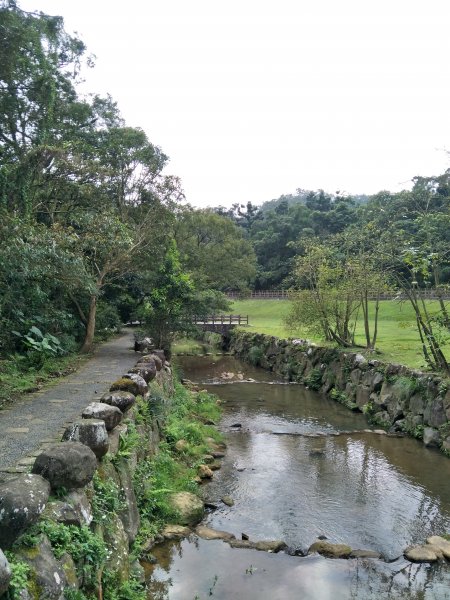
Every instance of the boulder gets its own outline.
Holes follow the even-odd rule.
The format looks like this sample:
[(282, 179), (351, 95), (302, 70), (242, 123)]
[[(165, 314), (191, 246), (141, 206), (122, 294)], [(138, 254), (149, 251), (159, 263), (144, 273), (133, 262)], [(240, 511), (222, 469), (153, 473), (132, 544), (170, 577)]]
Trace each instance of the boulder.
[(189, 536), (193, 532), (189, 527), (181, 525), (167, 524), (164, 528), (161, 533), (164, 539), (171, 540), (177, 539), (181, 539)]
[(440, 536), (432, 536), (426, 539), (427, 544), (437, 548), (441, 551), (444, 557), (450, 560), (450, 542), (444, 538)]
[(145, 363), (154, 363), (155, 367), (157, 371), (161, 371), (164, 362), (160, 357), (155, 354), (148, 354), (150, 355), (143, 356), (138, 362), (139, 365)]
[(164, 350), (160, 349), (155, 349), (153, 350), (152, 351), (152, 355), (154, 355), (158, 357), (161, 361), (163, 366), (166, 362), (166, 358)]
[(228, 495), (226, 495), (222, 497), (221, 500), (224, 504), (230, 507), (234, 505), (234, 501), (232, 497)]
[(309, 548), (307, 552), (308, 556), (310, 554), (317, 553), (323, 556), (330, 558), (349, 558), (352, 552), (352, 548), (344, 544), (334, 544), (324, 540), (318, 540), (312, 544)]
[(179, 493), (174, 493), (169, 496), (169, 502), (171, 506), (178, 514), (178, 523), (182, 525), (193, 526), (200, 522), (202, 520), (204, 513), (204, 503), (199, 497), (189, 492), (177, 492)]
[(17, 555), (20, 559), (28, 564), (31, 570), (30, 574), (35, 588), (36, 597), (45, 600), (60, 600), (62, 596), (63, 591), (67, 584), (66, 576), (63, 569), (54, 556), (52, 550), (49, 540), (43, 535), (37, 546), (32, 548), (22, 547), (17, 551)]
[(104, 421), (100, 419), (86, 419), (78, 420), (68, 426), (63, 435), (62, 440), (65, 441), (73, 441), (80, 442), (88, 447), (93, 451), (97, 458), (101, 458), (108, 452), (109, 446), (109, 441), (107, 432)]
[(362, 407), (369, 403), (370, 399), (370, 388), (363, 386), (358, 386), (357, 390), (356, 391), (356, 397), (355, 401), (357, 406), (361, 409), (362, 409)]
[(202, 525), (198, 525), (195, 530), (195, 533), (201, 538), (207, 540), (217, 540), (215, 539), (230, 540), (235, 539), (234, 535), (228, 532), (213, 529)]
[[(111, 385), (110, 390), (111, 392), (120, 391), (127, 392), (133, 394), (134, 396), (143, 395), (142, 392), (145, 388), (145, 394), (147, 390), (147, 385), (143, 379), (139, 376), (135, 374), (130, 374), (124, 376), (120, 379), (116, 381)], [(139, 378), (136, 382), (134, 378)]]
[(134, 347), (135, 352), (144, 352), (148, 351), (152, 348), (153, 344), (152, 340), (148, 337), (146, 337), (140, 340), (135, 340)]
[(79, 589), (80, 585), (80, 582), (78, 578), (75, 562), (70, 554), (64, 553), (59, 560), (60, 565), (64, 573), (66, 580), (67, 587), (74, 589)]
[(49, 446), (37, 457), (33, 466), (32, 472), (43, 476), (49, 481), (52, 488), (55, 489), (62, 487), (71, 490), (83, 487), (91, 481), (94, 475), (97, 465), (97, 460), (93, 451), (87, 446), (79, 442), (64, 442)]
[(423, 434), (423, 442), (426, 447), (440, 447), (440, 436), (438, 430), (430, 427), (425, 427)]
[(439, 553), (436, 552), (432, 546), (422, 545), (415, 545), (409, 547), (405, 549), (404, 554), (405, 558), (412, 562), (424, 563), (424, 562), (428, 563), (435, 562), (439, 559)]
[(3, 549), (9, 549), (17, 538), (29, 527), (37, 520), (45, 508), (50, 492), (50, 487), (49, 482), (38, 474), (26, 474), (9, 479), (7, 482), (0, 484), (0, 541)]
[(8, 562), (6, 558), (1, 549), (0, 550), (0, 596), (5, 593), (8, 588), (11, 577), (11, 570)]
[(438, 397), (433, 400), (426, 405), (424, 412), (424, 422), (432, 427), (437, 428), (446, 423), (447, 419), (442, 399)]
[(91, 524), (93, 518), (91, 506), (85, 492), (81, 490), (74, 490), (68, 494), (64, 500), (55, 500), (48, 503), (43, 514), (48, 519), (67, 525), (74, 525), (79, 526)]
[(425, 408), (425, 400), (422, 394), (415, 394), (410, 398), (409, 405), (409, 411), (415, 415), (423, 415)]
[(127, 412), (135, 403), (136, 399), (134, 394), (123, 390), (119, 390), (107, 393), (102, 396), (100, 400), (101, 402), (118, 408), (123, 413)]
[(198, 466), (197, 472), (198, 476), (202, 479), (211, 479), (213, 476), (213, 472), (211, 468), (207, 465), (203, 464)]
[(156, 367), (153, 360), (153, 364), (148, 362), (146, 363), (139, 363), (133, 368), (129, 369), (129, 373), (132, 373), (138, 375), (143, 378), (146, 383), (148, 383), (153, 380), (156, 376), (157, 372)]
[(87, 419), (96, 419), (103, 420), (107, 431), (110, 431), (116, 427), (122, 421), (123, 414), (119, 408), (106, 403), (96, 402), (92, 402), (86, 407), (82, 413), (82, 418)]

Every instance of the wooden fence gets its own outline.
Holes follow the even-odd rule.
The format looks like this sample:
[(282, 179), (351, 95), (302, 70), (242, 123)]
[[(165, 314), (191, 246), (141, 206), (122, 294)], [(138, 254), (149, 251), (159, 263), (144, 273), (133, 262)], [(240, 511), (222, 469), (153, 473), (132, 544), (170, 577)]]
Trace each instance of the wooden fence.
[[(289, 298), (289, 292), (286, 290), (258, 290), (256, 291), (252, 291), (250, 295), (245, 297), (245, 299), (280, 299), (280, 300)], [(422, 289), (417, 291), (420, 298), (432, 300), (441, 297), (446, 300), (450, 300), (450, 290), (444, 290), (438, 291), (434, 289)], [(392, 291), (390, 292), (384, 292), (379, 295), (380, 300), (402, 300), (408, 298), (401, 292)], [(241, 298), (240, 292), (227, 292), (228, 299), (237, 299)], [(374, 300), (376, 299), (376, 293), (374, 293), (369, 295), (369, 299)]]

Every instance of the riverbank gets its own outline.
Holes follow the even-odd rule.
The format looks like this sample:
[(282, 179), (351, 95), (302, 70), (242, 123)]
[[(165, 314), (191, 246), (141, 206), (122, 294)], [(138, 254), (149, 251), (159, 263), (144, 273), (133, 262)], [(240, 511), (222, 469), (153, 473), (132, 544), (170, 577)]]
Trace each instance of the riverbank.
[(450, 380), (428, 373), (420, 372), (401, 365), (366, 358), (360, 353), (346, 352), (333, 348), (320, 347), (305, 341), (280, 339), (276, 337), (234, 330), (231, 337), (230, 348), (239, 358), (280, 374), (285, 380), (303, 383), (311, 389), (319, 391), (353, 410), (363, 412), (371, 422), (391, 431), (402, 432), (423, 441), (427, 447), (438, 448), (450, 458)]
[[(205, 392), (186, 389), (177, 382), (161, 350), (152, 355), (141, 356), (136, 366), (115, 382), (110, 382), (110, 390), (80, 411), (80, 417), (66, 427), (61, 442), (49, 443), (28, 467), (32, 473), (3, 474), (0, 479), (0, 595), (8, 600), (59, 600), (62, 596), (67, 600), (142, 600), (146, 598), (145, 575), (137, 559), (147, 555), (155, 543), (162, 540), (160, 534), (166, 522), (177, 523), (186, 510), (194, 510), (199, 521), (204, 514), (203, 502), (198, 498), (198, 487), (201, 482), (203, 459), (214, 451), (220, 436), (211, 424), (220, 417), (220, 410), (214, 397)], [(184, 501), (183, 507), (176, 503), (180, 496)]]

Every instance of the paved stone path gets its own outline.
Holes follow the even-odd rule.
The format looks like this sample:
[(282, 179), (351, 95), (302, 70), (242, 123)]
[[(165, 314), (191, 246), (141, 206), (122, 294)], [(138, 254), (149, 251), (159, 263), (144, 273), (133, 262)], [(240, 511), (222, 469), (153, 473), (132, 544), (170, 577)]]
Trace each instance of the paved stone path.
[(37, 393), (26, 395), (10, 407), (0, 411), (0, 471), (19, 472), (28, 470), (34, 459), (45, 446), (60, 439), (68, 423), (80, 417), (82, 410), (93, 400), (99, 399), (103, 393), (107, 391), (113, 382), (138, 361), (133, 348), (133, 336), (130, 331), (119, 337), (100, 346), (93, 357), (75, 373), (64, 378), (56, 385)]

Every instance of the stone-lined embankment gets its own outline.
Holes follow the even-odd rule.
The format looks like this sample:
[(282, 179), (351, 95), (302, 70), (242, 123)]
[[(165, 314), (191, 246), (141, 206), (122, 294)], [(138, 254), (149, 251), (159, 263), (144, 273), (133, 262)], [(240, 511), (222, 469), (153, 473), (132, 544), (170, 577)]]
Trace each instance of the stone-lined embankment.
[(394, 432), (402, 432), (422, 440), (427, 447), (436, 447), (450, 457), (450, 381), (434, 374), (421, 372), (401, 365), (383, 363), (375, 359), (366, 359), (362, 354), (317, 346), (302, 340), (285, 340), (262, 334), (234, 331), (231, 336), (230, 349), (239, 358), (280, 374), (285, 380), (302, 383), (333, 398), (351, 409), (364, 412), (372, 422)]

